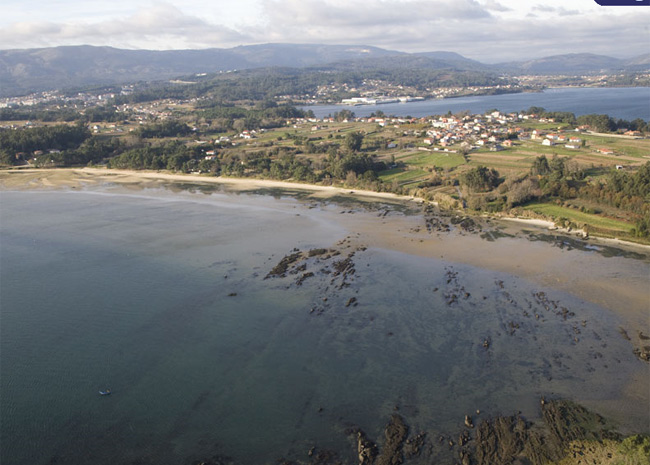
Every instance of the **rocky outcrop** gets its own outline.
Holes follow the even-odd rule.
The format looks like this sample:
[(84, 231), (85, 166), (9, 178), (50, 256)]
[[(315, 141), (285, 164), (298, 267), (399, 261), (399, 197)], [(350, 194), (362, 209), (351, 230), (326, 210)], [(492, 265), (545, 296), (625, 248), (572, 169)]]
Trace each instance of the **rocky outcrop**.
[(358, 455), (359, 465), (373, 465), (377, 456), (377, 447), (375, 443), (369, 440), (363, 431), (359, 430), (358, 429), (357, 433), (357, 451)]
[(529, 463), (533, 465), (541, 465), (562, 459), (569, 444), (573, 442), (586, 440), (601, 441), (605, 439), (618, 439), (618, 435), (610, 430), (605, 420), (600, 416), (572, 402), (559, 400), (542, 403), (543, 428), (535, 427), (519, 416), (506, 416), (484, 421), (478, 426), (474, 445), (463, 455), (471, 458), (470, 463), (478, 465), (510, 465), (516, 463)]
[(385, 442), (377, 461), (377, 465), (398, 465), (403, 463), (403, 454), (402, 449), (408, 434), (408, 428), (403, 419), (400, 415), (393, 414), (389, 423), (385, 429)]

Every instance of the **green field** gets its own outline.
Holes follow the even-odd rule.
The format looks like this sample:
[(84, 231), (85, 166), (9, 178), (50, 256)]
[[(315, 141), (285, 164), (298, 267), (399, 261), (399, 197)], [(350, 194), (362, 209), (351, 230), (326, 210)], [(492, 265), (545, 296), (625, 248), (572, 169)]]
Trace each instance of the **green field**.
[(422, 167), (454, 168), (465, 163), (465, 161), (462, 155), (457, 153), (441, 152), (433, 152), (419, 151), (419, 152), (398, 157), (397, 160), (411, 166)]
[(587, 224), (599, 228), (609, 230), (613, 232), (618, 231), (628, 233), (633, 229), (632, 225), (622, 221), (601, 216), (582, 212), (581, 211), (548, 203), (535, 203), (523, 207), (524, 210), (532, 211), (539, 214), (556, 219), (565, 218), (579, 225)]
[(411, 183), (419, 180), (423, 180), (431, 174), (426, 171), (417, 169), (406, 170), (403, 168), (397, 168), (393, 169), (384, 171), (379, 174), (379, 178), (384, 182), (391, 182), (396, 181), (401, 184)]

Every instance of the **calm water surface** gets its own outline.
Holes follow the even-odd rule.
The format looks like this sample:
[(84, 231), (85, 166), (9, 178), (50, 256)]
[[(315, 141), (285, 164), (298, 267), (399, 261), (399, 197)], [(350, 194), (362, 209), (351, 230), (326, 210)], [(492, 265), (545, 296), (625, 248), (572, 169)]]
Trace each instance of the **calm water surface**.
[[(205, 194), (156, 190), (132, 191), (97, 188), (81, 192), (2, 192), (0, 276), (2, 464), (108, 464), (131, 463), (183, 464), (219, 455), (246, 464), (275, 463), (279, 457), (304, 459), (312, 446), (334, 449), (346, 463), (354, 463), (355, 451), (344, 430), (357, 424), (376, 439), (396, 406), (414, 431), (453, 432), (461, 425), (465, 414), (480, 409), (487, 415), (520, 411), (534, 419), (540, 394), (590, 401), (620, 397), (629, 378), (643, 368), (617, 330), (619, 321), (611, 312), (561, 292), (541, 288), (506, 274), (379, 249), (355, 249), (344, 240), (355, 233), (332, 221), (325, 205), (314, 209), (295, 199), (219, 193)], [(330, 260), (311, 258), (304, 263), (314, 276), (296, 285), (297, 275), (264, 279), (268, 272), (294, 248), (305, 251), (318, 247), (336, 248), (342, 255)], [(623, 415), (631, 429), (644, 427), (647, 416), (631, 403)], [(334, 261), (350, 256), (356, 271), (345, 279), (332, 273)], [(97, 395), (105, 387), (113, 390), (111, 397)]]

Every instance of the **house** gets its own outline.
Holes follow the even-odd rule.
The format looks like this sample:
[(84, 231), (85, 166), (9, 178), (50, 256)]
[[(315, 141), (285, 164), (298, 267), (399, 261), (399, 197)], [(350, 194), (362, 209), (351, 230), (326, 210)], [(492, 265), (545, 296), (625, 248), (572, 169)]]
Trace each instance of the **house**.
[(431, 137), (423, 139), (423, 142), (428, 145), (433, 145), (435, 141), (435, 139)]
[(581, 147), (581, 145), (576, 143), (567, 143), (569, 144), (565, 144), (565, 148), (572, 149), (580, 149)]
[(608, 148), (597, 148), (596, 151), (603, 154), (609, 155), (613, 155), (614, 153), (614, 151)]
[(503, 146), (508, 147), (512, 147), (513, 145), (513, 144), (512, 140), (508, 139), (503, 142)]
[(554, 146), (555, 144), (555, 142), (550, 139), (544, 139), (542, 143), (542, 145), (547, 146)]

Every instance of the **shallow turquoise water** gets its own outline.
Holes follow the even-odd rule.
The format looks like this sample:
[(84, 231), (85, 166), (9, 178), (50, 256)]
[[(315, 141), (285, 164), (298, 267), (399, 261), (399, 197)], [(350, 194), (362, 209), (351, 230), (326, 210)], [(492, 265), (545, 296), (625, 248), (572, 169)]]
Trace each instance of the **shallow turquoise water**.
[[(301, 201), (224, 193), (198, 194), (157, 191), (124, 192), (107, 189), (78, 192), (2, 192), (0, 276), (1, 436), (1, 462), (14, 464), (79, 463), (187, 463), (216, 455), (231, 456), (238, 463), (274, 463), (280, 457), (304, 459), (308, 450), (315, 445), (336, 450), (343, 460), (353, 463), (354, 449), (344, 430), (357, 425), (376, 438), (396, 406), (414, 430), (428, 431), (432, 435), (455, 431), (468, 411), (482, 410), (484, 415), (521, 411), (535, 418), (539, 395), (568, 397), (579, 401), (617, 398), (630, 376), (643, 366), (631, 353), (631, 346), (617, 333), (618, 319), (607, 310), (506, 274), (379, 249), (356, 250), (340, 244), (341, 259), (352, 252), (356, 272), (345, 281), (331, 273), (333, 260), (308, 259), (305, 270), (316, 274), (298, 287), (295, 275), (264, 280), (265, 275), (290, 251), (332, 246), (352, 233)], [(644, 414), (631, 408), (630, 424), (643, 424)], [(112, 396), (99, 397), (98, 390), (112, 388)], [(563, 307), (574, 314), (565, 318), (558, 313)]]

